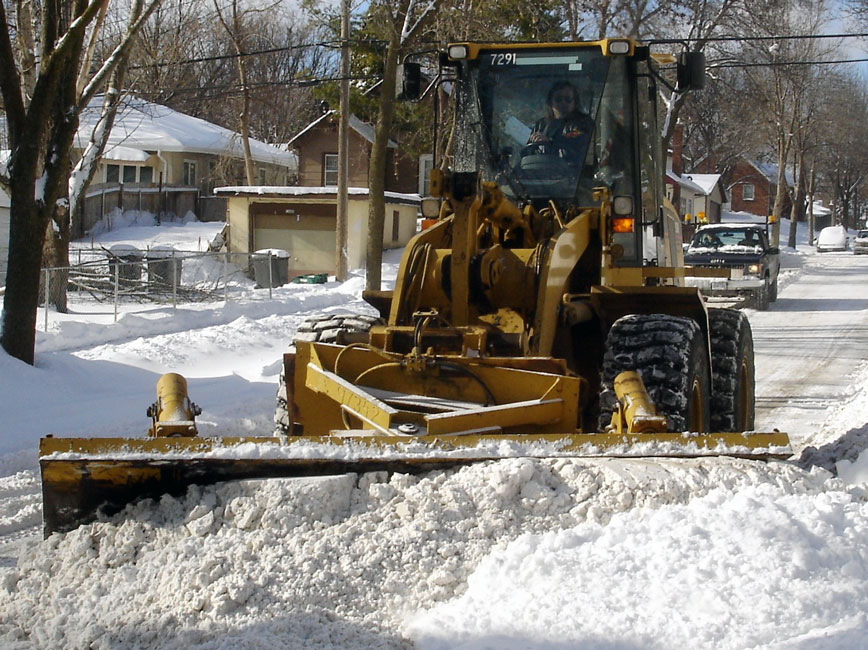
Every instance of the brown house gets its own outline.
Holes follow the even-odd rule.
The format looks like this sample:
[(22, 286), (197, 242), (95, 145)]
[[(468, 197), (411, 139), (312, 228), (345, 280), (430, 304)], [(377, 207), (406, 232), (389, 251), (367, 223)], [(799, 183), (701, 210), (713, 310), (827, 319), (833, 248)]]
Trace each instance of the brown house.
[[(298, 185), (312, 187), (336, 186), (338, 171), (338, 116), (336, 111), (330, 109), (290, 140), (288, 146), (298, 153)], [(373, 126), (362, 121), (354, 115), (349, 115), (349, 153), (348, 186), (367, 188), (370, 153), (375, 131)], [(386, 191), (402, 193), (416, 193), (420, 191), (420, 160), (415, 160), (401, 154), (397, 143), (390, 139), (388, 143), (385, 187)]]
[[(778, 168), (776, 164), (762, 163), (746, 159), (739, 159), (726, 175), (726, 185), (729, 191), (730, 197), (731, 210), (735, 212), (745, 212), (765, 218), (773, 212), (777, 188)], [(788, 197), (785, 197), (783, 213), (788, 216), (791, 207)], [(792, 179), (787, 172), (785, 181), (792, 185)]]

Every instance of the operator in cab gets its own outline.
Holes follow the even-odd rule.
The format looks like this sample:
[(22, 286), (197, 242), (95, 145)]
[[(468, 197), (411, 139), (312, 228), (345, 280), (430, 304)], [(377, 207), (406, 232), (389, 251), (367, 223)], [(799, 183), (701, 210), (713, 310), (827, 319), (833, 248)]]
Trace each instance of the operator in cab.
[(591, 117), (579, 110), (579, 99), (577, 89), (567, 81), (559, 81), (553, 85), (547, 94), (544, 117), (536, 122), (529, 137), (525, 154), (555, 155), (574, 165), (580, 164), (584, 159), (594, 125)]

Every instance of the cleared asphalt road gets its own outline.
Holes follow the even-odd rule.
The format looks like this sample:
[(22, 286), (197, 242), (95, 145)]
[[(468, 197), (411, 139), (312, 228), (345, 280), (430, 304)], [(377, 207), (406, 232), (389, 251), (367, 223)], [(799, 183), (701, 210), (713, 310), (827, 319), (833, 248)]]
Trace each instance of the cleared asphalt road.
[[(802, 265), (801, 272), (781, 289), (778, 300), (766, 312), (750, 311), (756, 351), (757, 381), (757, 430), (777, 428), (788, 432), (797, 451), (807, 444), (821, 444), (829, 441), (818, 438), (820, 428), (834, 405), (847, 397), (852, 390), (853, 375), (868, 359), (868, 256), (856, 256), (851, 251), (790, 258), (789, 262)], [(857, 427), (865, 423), (853, 422)]]

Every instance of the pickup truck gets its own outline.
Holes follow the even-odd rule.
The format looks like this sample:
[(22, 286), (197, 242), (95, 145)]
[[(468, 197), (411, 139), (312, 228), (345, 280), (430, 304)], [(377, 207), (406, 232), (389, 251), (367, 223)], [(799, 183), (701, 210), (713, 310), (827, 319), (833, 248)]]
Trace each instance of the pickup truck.
[(723, 223), (704, 226), (698, 229), (685, 252), (685, 265), (691, 267), (729, 269), (729, 278), (688, 277), (685, 282), (690, 286), (697, 286), (705, 296), (749, 297), (757, 309), (766, 310), (769, 304), (777, 299), (780, 262), (780, 249), (770, 245), (765, 228), (761, 225), (745, 223)]

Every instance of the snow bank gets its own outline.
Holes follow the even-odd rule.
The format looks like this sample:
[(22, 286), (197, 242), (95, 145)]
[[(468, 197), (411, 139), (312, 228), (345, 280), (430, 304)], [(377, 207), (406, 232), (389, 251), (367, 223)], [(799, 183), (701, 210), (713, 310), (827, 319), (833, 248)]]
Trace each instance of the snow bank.
[[(553, 460), (512, 459), (422, 476), (372, 474), (305, 481), (288, 479), (238, 482), (205, 489), (192, 488), (186, 498), (140, 503), (118, 518), (54, 536), (21, 558), (0, 584), (0, 638), (9, 643), (28, 639), (32, 647), (273, 648), (406, 648), (405, 625), (423, 648), (452, 647), (505, 624), (500, 615), (544, 596), (569, 618), (555, 624), (540, 601), (536, 618), (551, 634), (528, 633), (553, 641), (569, 627), (572, 642), (628, 637), (630, 618), (646, 619), (652, 631), (663, 627), (668, 607), (642, 613), (643, 598), (690, 602), (695, 585), (704, 581), (707, 604), (719, 596), (747, 598), (738, 585), (762, 582), (760, 568), (779, 602), (791, 591), (821, 582), (826, 555), (853, 554), (853, 575), (829, 592), (868, 608), (868, 586), (857, 541), (866, 532), (866, 510), (845, 493), (822, 494), (830, 475), (820, 470), (810, 474), (790, 465), (730, 461)], [(785, 555), (806, 547), (798, 525), (810, 510), (826, 514), (817, 525), (852, 528), (836, 547), (806, 555), (794, 570)], [(734, 645), (740, 640), (812, 629), (806, 624), (793, 628), (795, 614), (767, 622), (758, 630), (724, 631), (724, 620), (704, 638)], [(585, 552), (586, 569), (546, 596), (525, 583), (526, 576), (577, 570), (570, 553)], [(671, 576), (661, 576), (653, 557), (670, 562), (675, 553), (684, 555)], [(688, 612), (684, 624), (661, 638), (688, 641)], [(621, 521), (613, 513), (647, 509), (646, 517)], [(528, 587), (529, 601), (496, 591)], [(835, 613), (829, 609), (808, 619), (817, 626)], [(744, 493), (733, 506), (722, 495), (738, 489)], [(776, 518), (787, 525), (780, 534), (771, 523)], [(831, 605), (831, 596), (817, 597), (816, 604)], [(591, 616), (596, 607), (608, 610), (603, 618)], [(503, 552), (478, 565), (494, 548)], [(416, 611), (444, 604), (419, 617)], [(749, 550), (756, 559), (740, 559)]]
[[(615, 514), (607, 524), (585, 523), (571, 530), (524, 536), (484, 560), (469, 580), (466, 594), (416, 618), (408, 628), (422, 650), (532, 647), (536, 649), (587, 648), (708, 648), (737, 650), (752, 647), (817, 647), (800, 642), (824, 636), (827, 647), (847, 647), (834, 643), (843, 636), (864, 641), (868, 626), (864, 612), (868, 606), (868, 552), (862, 540), (868, 531), (868, 504), (844, 492), (809, 493), (768, 483), (741, 488), (737, 494), (719, 488), (700, 499), (647, 511), (640, 517)], [(530, 645), (516, 644), (515, 639), (534, 640)], [(500, 644), (504, 637), (516, 645)]]

